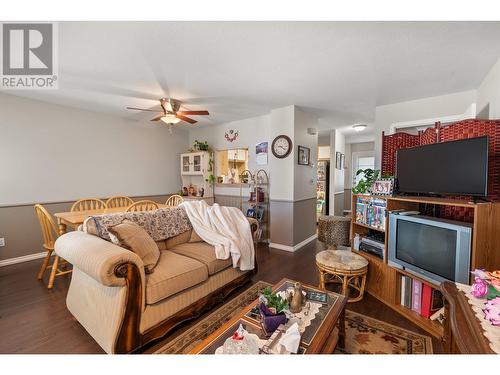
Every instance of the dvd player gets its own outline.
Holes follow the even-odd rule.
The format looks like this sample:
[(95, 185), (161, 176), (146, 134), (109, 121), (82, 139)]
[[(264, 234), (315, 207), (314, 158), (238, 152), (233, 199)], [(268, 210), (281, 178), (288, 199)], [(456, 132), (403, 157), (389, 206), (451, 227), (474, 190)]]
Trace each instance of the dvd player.
[(371, 238), (370, 238), (365, 237), (361, 239), (361, 244), (360, 242), (359, 250), (376, 256), (382, 259), (384, 259), (384, 253), (385, 245), (383, 242), (375, 240)]

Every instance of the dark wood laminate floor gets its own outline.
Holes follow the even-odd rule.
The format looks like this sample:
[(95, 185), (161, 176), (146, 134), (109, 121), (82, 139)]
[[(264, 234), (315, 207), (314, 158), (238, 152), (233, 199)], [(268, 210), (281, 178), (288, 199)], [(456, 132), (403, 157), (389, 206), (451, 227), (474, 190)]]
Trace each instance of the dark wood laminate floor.
[[(46, 289), (45, 284), (36, 280), (36, 275), (42, 260), (38, 260), (0, 268), (0, 330), (2, 337), (0, 341), (0, 353), (49, 353), (54, 354), (75, 353), (103, 353), (102, 349), (73, 317), (66, 308), (65, 299), (70, 279), (69, 275), (57, 278), (53, 290)], [(318, 279), (315, 263), (315, 254), (323, 249), (322, 243), (314, 242), (294, 253), (289, 253), (264, 246), (258, 248), (259, 271), (254, 277), (254, 281), (261, 280), (274, 283), (285, 277), (292, 278), (302, 282), (317, 285)], [(427, 333), (370, 295), (365, 294), (363, 301), (347, 305), (349, 309), (422, 334)], [(153, 351), (168, 339), (167, 337), (146, 347), (143, 351), (147, 353)], [(178, 334), (193, 323), (185, 323), (172, 332), (169, 337)], [(442, 352), (439, 340), (433, 339), (434, 353)]]

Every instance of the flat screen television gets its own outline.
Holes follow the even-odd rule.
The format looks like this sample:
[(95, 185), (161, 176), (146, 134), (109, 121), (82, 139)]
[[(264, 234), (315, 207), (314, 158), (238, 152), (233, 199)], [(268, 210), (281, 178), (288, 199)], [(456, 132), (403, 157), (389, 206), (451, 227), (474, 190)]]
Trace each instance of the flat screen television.
[(487, 195), (488, 165), (488, 136), (446, 142), (398, 150), (396, 156), (396, 168), (397, 190), (400, 193), (451, 194), (477, 196), (483, 197)]
[(390, 265), (404, 269), (425, 279), (438, 284), (446, 280), (469, 284), (472, 224), (430, 217), (419, 215), (409, 216), (389, 214), (388, 261)]

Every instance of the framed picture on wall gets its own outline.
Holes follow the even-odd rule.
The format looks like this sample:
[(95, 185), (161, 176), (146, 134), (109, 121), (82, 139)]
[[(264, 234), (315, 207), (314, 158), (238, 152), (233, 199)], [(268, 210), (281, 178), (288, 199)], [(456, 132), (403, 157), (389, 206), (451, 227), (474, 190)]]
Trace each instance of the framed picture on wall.
[(339, 152), (336, 152), (335, 164), (335, 168), (337, 169), (341, 169), (341, 155), (343, 155)]
[(306, 147), (302, 146), (298, 146), (298, 164), (301, 165), (309, 165), (310, 163), (310, 149)]
[(341, 153), (341, 156), (340, 169), (344, 169), (346, 168), (345, 163), (345, 154)]

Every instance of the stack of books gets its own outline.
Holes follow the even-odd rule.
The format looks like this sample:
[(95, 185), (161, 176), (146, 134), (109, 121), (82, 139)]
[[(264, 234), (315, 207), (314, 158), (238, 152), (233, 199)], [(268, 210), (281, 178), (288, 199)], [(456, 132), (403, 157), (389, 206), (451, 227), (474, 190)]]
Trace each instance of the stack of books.
[(402, 305), (426, 318), (430, 318), (432, 314), (443, 306), (442, 295), (440, 291), (432, 288), (428, 285), (408, 276), (402, 276), (401, 283), (401, 305)]
[(358, 197), (356, 204), (356, 222), (370, 226), (379, 229), (385, 230), (386, 206), (386, 202), (384, 199), (380, 199), (369, 197)]

